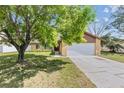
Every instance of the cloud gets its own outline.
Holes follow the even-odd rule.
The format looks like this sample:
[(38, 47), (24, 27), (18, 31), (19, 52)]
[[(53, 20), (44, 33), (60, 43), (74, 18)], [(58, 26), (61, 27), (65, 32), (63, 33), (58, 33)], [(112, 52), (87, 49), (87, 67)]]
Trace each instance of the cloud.
[(103, 18), (106, 23), (109, 19), (106, 17)]
[(108, 13), (109, 13), (109, 9), (107, 8), (106, 7), (103, 11), (103, 12)]

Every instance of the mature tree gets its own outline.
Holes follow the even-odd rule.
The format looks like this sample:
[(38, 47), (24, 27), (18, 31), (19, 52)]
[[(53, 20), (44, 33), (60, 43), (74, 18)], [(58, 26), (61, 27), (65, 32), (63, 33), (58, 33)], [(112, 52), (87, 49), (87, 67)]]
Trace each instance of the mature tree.
[(118, 39), (120, 38), (113, 37), (109, 34), (107, 34), (101, 37), (102, 39), (102, 46), (103, 46), (107, 47), (110, 51), (111, 52), (115, 52), (113, 53), (117, 52), (121, 52), (124, 48), (124, 46), (120, 45), (123, 43), (123, 39)]
[(95, 12), (92, 10), (90, 6), (83, 6), (85, 7), (77, 6), (68, 6), (67, 11), (67, 13), (61, 17), (60, 17), (59, 22), (58, 26), (59, 24), (58, 30), (60, 33), (62, 40), (68, 44), (72, 44), (72, 42), (76, 42), (78, 43), (86, 41), (84, 40), (86, 39), (82, 38), (84, 34), (85, 31), (86, 33), (87, 29), (87, 28), (90, 22), (94, 20), (95, 16)]
[[(15, 47), (17, 49), (18, 53), (18, 58), (17, 62), (24, 62), (24, 55), (25, 51), (30, 43), (30, 41), (36, 38), (41, 35), (38, 34), (40, 33), (44, 34), (48, 35), (47, 34), (51, 35), (51, 38), (47, 38), (47, 40), (51, 39), (55, 39), (56, 38), (52, 35), (55, 34), (54, 28), (51, 28), (49, 25), (48, 21), (51, 20), (51, 16), (47, 13), (50, 13), (48, 12), (51, 7), (45, 6), (46, 7), (40, 6), (1, 6), (0, 9), (0, 28), (1, 30), (0, 37), (2, 37), (2, 40), (9, 43)], [(51, 33), (48, 33), (48, 31), (51, 31)], [(55, 44), (57, 42), (51, 42)], [(46, 31), (46, 32), (44, 31), (45, 29)], [(42, 39), (40, 37), (38, 38)], [(40, 32), (43, 31), (45, 32)], [(41, 36), (42, 38), (42, 35)]]
[(2, 37), (2, 41), (7, 42), (14, 46), (17, 49), (18, 53), (18, 57), (17, 62), (22, 63), (27, 61), (24, 61), (24, 57), (25, 51), (32, 40), (37, 40), (43, 45), (47, 44), (48, 45), (52, 47), (57, 45), (58, 38), (58, 34), (59, 34), (61, 39), (68, 44), (70, 44), (73, 42), (83, 42), (82, 37), (85, 30), (86, 32), (86, 28), (90, 22), (95, 18), (94, 13), (90, 7), (88, 6), (82, 6), (84, 7), (78, 6), (0, 6), (0, 37)]
[(105, 35), (114, 33), (115, 31), (112, 29), (110, 29), (109, 25), (111, 22), (111, 20), (104, 22), (99, 22), (95, 21), (93, 22), (89, 25), (89, 29), (88, 29), (90, 33), (91, 33), (99, 37), (101, 37)]
[(116, 10), (113, 14), (114, 21), (110, 24), (115, 28), (119, 30), (118, 31), (122, 32), (124, 35), (124, 6), (119, 6), (121, 7), (118, 7), (117, 12)]

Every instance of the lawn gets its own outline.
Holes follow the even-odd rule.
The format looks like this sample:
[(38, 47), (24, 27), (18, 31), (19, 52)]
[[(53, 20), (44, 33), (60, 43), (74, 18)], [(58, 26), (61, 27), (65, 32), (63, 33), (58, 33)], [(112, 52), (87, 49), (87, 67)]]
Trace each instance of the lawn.
[(65, 57), (61, 57), (57, 58), (50, 56), (50, 52), (26, 52), (26, 59), (30, 64), (30, 66), (24, 66), (14, 63), (16, 62), (17, 54), (15, 53), (8, 53), (0, 54), (0, 87), (30, 87), (62, 87), (60, 88), (69, 87), (78, 87), (76, 88), (83, 87), (95, 87), (95, 85), (86, 77), (84, 73), (83, 73), (73, 64), (69, 58)]
[(107, 52), (106, 53), (105, 51), (101, 53), (101, 56), (112, 60), (118, 61), (124, 63), (124, 54), (120, 54)]

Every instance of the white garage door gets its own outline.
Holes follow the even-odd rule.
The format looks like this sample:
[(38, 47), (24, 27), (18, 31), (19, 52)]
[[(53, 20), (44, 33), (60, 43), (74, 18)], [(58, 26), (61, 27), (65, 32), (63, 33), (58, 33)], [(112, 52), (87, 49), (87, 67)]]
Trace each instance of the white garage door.
[(78, 54), (83, 55), (94, 55), (95, 53), (95, 44), (93, 43), (83, 43), (77, 44), (76, 43), (72, 44), (72, 45), (68, 47), (67, 52), (68, 55), (73, 55), (74, 53), (74, 55)]

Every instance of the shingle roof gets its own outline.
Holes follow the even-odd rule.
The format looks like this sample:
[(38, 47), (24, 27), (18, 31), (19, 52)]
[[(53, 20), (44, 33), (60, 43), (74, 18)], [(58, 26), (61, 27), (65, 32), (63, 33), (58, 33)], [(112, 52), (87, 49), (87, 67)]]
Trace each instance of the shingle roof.
[(88, 32), (83, 33), (90, 36), (92, 36), (90, 37), (101, 39), (101, 38)]

